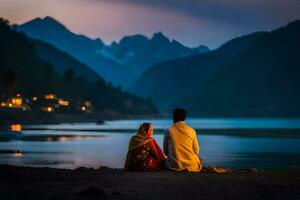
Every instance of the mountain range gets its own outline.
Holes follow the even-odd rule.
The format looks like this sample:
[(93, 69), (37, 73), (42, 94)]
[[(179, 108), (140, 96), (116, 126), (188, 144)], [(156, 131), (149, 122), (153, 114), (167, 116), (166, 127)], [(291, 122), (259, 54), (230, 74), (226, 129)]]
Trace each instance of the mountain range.
[(95, 111), (116, 113), (114, 114), (136, 115), (155, 114), (156, 110), (150, 102), (142, 100), (134, 95), (124, 92), (120, 88), (114, 87), (107, 83), (96, 73), (87, 66), (79, 62), (69, 55), (46, 43), (29, 38), (25, 35), (14, 30), (9, 26), (7, 21), (0, 18), (0, 90), (1, 98), (5, 95), (9, 97), (19, 92), (26, 97), (39, 96), (43, 96), (49, 93), (56, 93), (60, 98), (73, 99), (78, 99), (84, 101), (91, 101)]
[(48, 43), (69, 54), (79, 61), (86, 65), (96, 72), (107, 81), (126, 89), (131, 87), (142, 73), (156, 63), (161, 61), (188, 56), (200, 53), (205, 53), (210, 50), (204, 46), (200, 46), (197, 48), (190, 48), (185, 46), (174, 40), (170, 40), (160, 32), (153, 35), (154, 36), (150, 39), (142, 35), (127, 36), (120, 40), (120, 42), (114, 42), (110, 45), (106, 45), (99, 39), (92, 39), (82, 35), (75, 34), (58, 21), (51, 17), (47, 17), (43, 18), (37, 18), (35, 19), (20, 25), (14, 25), (14, 29), (24, 33), (33, 39), (37, 39)]
[[(299, 117), (300, 107), (298, 103), (300, 99), (299, 88), (300, 63), (299, 59), (300, 47), (298, 36), (300, 35), (300, 24), (299, 19), (283, 27), (273, 31), (262, 31), (235, 38), (225, 43), (218, 48), (211, 51), (205, 46), (194, 48), (187, 47), (174, 40), (170, 40), (161, 32), (155, 33), (151, 38), (141, 35), (126, 36), (118, 42), (114, 42), (110, 45), (106, 45), (99, 39), (94, 40), (82, 35), (74, 34), (63, 25), (51, 17), (36, 19), (14, 27), (15, 30), (25, 33), (34, 40), (38, 55), (41, 59), (52, 64), (57, 72), (61, 73), (70, 66), (76, 66), (74, 71), (90, 80), (102, 78), (105, 80), (121, 86), (127, 90), (145, 99), (150, 98), (162, 112), (167, 112), (176, 107), (185, 107), (190, 114), (196, 116), (223, 117)], [(90, 77), (93, 71), (97, 72), (99, 77)], [(85, 65), (89, 70), (83, 70)], [(60, 54), (54, 55), (52, 51)]]
[(46, 17), (42, 19), (40, 17), (30, 21), (19, 26), (14, 26), (15, 30), (22, 32), (32, 38), (44, 41), (69, 54), (79, 61), (89, 66), (93, 70), (103, 77), (107, 81), (114, 83), (116, 85), (125, 85), (129, 83), (134, 76), (130, 69), (115, 62), (102, 56), (99, 51), (104, 45), (100, 39), (93, 40), (85, 36), (75, 34), (70, 31), (63, 25), (58, 22), (54, 19), (50, 17)]
[(232, 117), (300, 117), (300, 78), (300, 42), (299, 38), (300, 32), (300, 20), (291, 23), (286, 26), (270, 32), (259, 32), (236, 38), (226, 43), (219, 48), (206, 54), (187, 57), (159, 63), (155, 65), (144, 73), (137, 82), (132, 91), (142, 97), (151, 97), (155, 104), (163, 111), (168, 111), (175, 107), (183, 107), (187, 109), (191, 115), (200, 116), (210, 116), (217, 117), (221, 116)]
[(183, 45), (177, 41), (168, 39), (162, 32), (158, 32), (153, 35), (150, 39), (142, 35), (137, 35), (129, 36), (125, 37), (118, 42), (114, 42), (107, 48), (105, 48), (105, 51), (112, 55), (114, 60), (129, 67), (133, 71), (139, 76), (145, 71), (151, 67), (155, 64), (159, 62), (176, 58), (180, 58), (189, 56), (197, 54), (206, 53), (209, 51), (208, 47), (201, 45), (196, 48), (190, 48)]

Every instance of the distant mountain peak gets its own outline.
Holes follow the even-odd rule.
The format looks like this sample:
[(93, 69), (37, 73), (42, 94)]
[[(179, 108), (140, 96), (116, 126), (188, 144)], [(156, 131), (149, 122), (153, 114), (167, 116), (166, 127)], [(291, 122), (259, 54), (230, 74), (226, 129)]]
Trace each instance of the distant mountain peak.
[(123, 37), (120, 41), (119, 43), (122, 43), (126, 41), (132, 40), (136, 40), (140, 41), (141, 40), (145, 40), (145, 41), (149, 39), (145, 36), (141, 34), (134, 34), (136, 35), (127, 36)]
[(41, 19), (47, 21), (52, 21), (57, 22), (57, 20), (50, 16), (45, 16), (45, 17)]
[(21, 25), (24, 26), (45, 26), (57, 29), (64, 30), (68, 30), (64, 25), (57, 20), (52, 17), (48, 16), (47, 16), (43, 18), (36, 18), (27, 22)]
[(38, 18), (35, 18), (31, 20), (26, 22), (25, 24), (29, 23), (38, 22), (42, 21), (42, 18), (40, 17), (36, 17)]
[(289, 23), (288, 25), (294, 24), (295, 25), (300, 25), (300, 19), (296, 19), (298, 20), (295, 20)]
[(98, 38), (94, 40), (95, 43), (101, 46), (105, 45), (103, 41), (99, 38)]
[(168, 38), (161, 32), (157, 32), (155, 33), (154, 33), (151, 39), (152, 40), (156, 40), (163, 41), (164, 40), (170, 42), (169, 38)]
[(53, 25), (53, 26), (57, 26), (61, 27), (66, 28), (64, 25), (57, 20), (52, 17), (48, 16), (47, 16), (43, 18), (42, 21), (42, 22)]
[(160, 31), (157, 32), (152, 35), (155, 36), (165, 37), (163, 33)]
[(200, 45), (194, 48), (194, 49), (198, 51), (200, 53), (206, 53), (210, 51), (209, 47), (205, 45)]
[(289, 27), (300, 28), (300, 20), (296, 20), (291, 22), (285, 27)]
[(183, 45), (181, 43), (176, 40), (172, 40), (171, 43), (176, 44), (178, 44)]

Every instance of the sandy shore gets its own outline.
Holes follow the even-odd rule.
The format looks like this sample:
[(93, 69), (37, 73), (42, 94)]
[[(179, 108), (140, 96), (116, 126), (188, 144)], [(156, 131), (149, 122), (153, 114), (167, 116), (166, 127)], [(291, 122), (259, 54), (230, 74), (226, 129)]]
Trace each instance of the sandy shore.
[(198, 173), (177, 172), (165, 171), (146, 173), (134, 172), (136, 173), (126, 173), (119, 169), (111, 169), (107, 168), (91, 169), (81, 168), (73, 170), (42, 168), (18, 167), (3, 165), (0, 168), (0, 200), (41, 199), (62, 199), (66, 200), (83, 199), (144, 199), (204, 199), (300, 199), (300, 171), (286, 171), (264, 170), (258, 170), (258, 172), (251, 172), (248, 170), (239, 170), (226, 174), (219, 175), (206, 172)]

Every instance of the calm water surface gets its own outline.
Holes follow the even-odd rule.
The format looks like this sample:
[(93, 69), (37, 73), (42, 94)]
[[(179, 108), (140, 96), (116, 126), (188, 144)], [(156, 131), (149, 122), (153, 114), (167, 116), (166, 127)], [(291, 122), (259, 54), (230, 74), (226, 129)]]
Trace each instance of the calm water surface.
[[(153, 123), (155, 128), (162, 129), (166, 128), (173, 123), (169, 120), (120, 120), (118, 121), (108, 121), (101, 125), (90, 123), (62, 124), (58, 125), (42, 125), (34, 126), (34, 128), (45, 128), (51, 130), (25, 130), (23, 132), (27, 139), (23, 141), (0, 142), (0, 150), (20, 150), (24, 153), (22, 155), (6, 154), (0, 154), (0, 164), (7, 164), (33, 166), (45, 166), (62, 168), (93, 167), (105, 166), (117, 168), (122, 168), (127, 151), (129, 140), (142, 121), (148, 121)], [(291, 169), (300, 169), (300, 138), (249, 137), (229, 136), (221, 135), (198, 135), (198, 140), (201, 148), (199, 156), (203, 159), (206, 166), (211, 165), (232, 168), (247, 168), (251, 167), (264, 168)], [(280, 119), (276, 120), (268, 119), (192, 119), (187, 121), (187, 123), (197, 129), (229, 129), (233, 128), (240, 129), (266, 128), (295, 129), (300, 129), (300, 120), (294, 119), (295, 120)], [(154, 137), (161, 147), (163, 140), (163, 134), (155, 134)], [(121, 133), (115, 130), (128, 130)], [(67, 131), (58, 131), (54, 129), (63, 129)], [(78, 131), (80, 130), (94, 130), (92, 131)], [(102, 130), (97, 133), (97, 129)], [(108, 130), (103, 132), (103, 129)]]

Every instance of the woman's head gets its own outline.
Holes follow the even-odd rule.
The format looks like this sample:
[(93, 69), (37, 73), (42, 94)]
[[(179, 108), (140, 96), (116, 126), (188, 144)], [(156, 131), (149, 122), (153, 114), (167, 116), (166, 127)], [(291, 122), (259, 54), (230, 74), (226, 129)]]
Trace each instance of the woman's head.
[(153, 125), (150, 123), (145, 123), (141, 124), (138, 130), (138, 133), (136, 134), (146, 137), (152, 137), (153, 131)]

